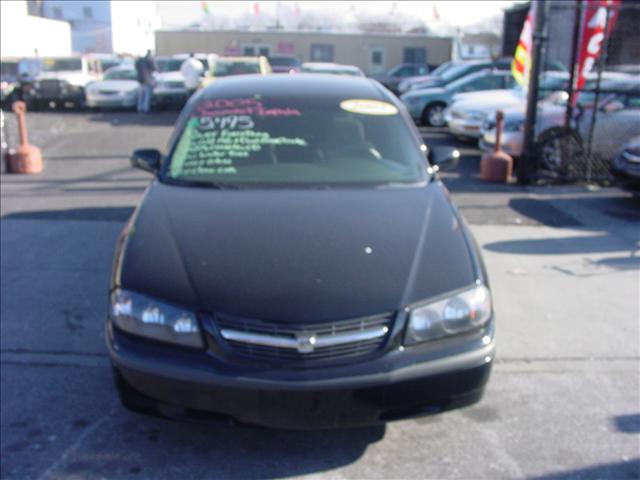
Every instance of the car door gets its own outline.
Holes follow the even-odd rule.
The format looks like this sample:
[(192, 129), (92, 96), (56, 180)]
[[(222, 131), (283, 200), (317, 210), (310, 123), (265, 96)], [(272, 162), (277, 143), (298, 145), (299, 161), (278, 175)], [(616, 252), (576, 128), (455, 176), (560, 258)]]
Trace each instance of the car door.
[[(592, 153), (600, 157), (604, 160), (611, 160), (618, 150), (640, 131), (640, 93), (638, 94), (615, 95), (600, 104), (595, 121), (592, 148)], [(588, 142), (588, 129), (586, 129), (584, 140)]]

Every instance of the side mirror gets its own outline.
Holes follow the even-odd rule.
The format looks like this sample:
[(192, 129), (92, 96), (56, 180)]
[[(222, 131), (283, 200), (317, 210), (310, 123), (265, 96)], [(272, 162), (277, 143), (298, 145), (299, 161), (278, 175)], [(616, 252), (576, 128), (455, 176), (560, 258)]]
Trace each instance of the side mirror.
[(434, 166), (436, 171), (449, 171), (455, 169), (458, 165), (460, 157), (460, 152), (456, 149), (448, 147), (435, 147), (428, 150), (428, 159), (433, 168)]
[(136, 149), (130, 158), (131, 164), (134, 168), (138, 168), (142, 170), (157, 174), (160, 168), (162, 155), (161, 152), (155, 149)]

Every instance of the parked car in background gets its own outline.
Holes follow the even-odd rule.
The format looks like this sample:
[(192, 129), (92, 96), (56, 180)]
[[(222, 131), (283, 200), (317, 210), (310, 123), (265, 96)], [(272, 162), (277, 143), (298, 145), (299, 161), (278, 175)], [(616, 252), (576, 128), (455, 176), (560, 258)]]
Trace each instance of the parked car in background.
[(102, 72), (106, 72), (110, 68), (122, 65), (126, 61), (124, 57), (118, 55), (112, 54), (106, 54), (90, 53), (92, 54), (87, 54), (89, 58), (96, 59), (100, 62)]
[(321, 62), (307, 62), (302, 64), (301, 73), (313, 73), (332, 74), (343, 75), (358, 76), (362, 77), (365, 76), (361, 69), (356, 66)]
[(99, 59), (84, 55), (82, 56), (60, 57), (50, 57), (42, 59), (40, 72), (37, 76), (34, 86), (35, 90), (33, 101), (36, 107), (42, 107), (51, 105), (62, 106), (70, 103), (77, 108), (85, 106), (85, 88), (91, 82), (98, 80), (103, 76)]
[(208, 73), (203, 77), (201, 86), (205, 87), (218, 78), (237, 75), (254, 74), (260, 74), (265, 75), (273, 72), (266, 56), (257, 56), (253, 57), (247, 56), (229, 56), (227, 57), (219, 57), (211, 66)]
[[(156, 175), (117, 242), (106, 320), (106, 341), (120, 398), (126, 409), (178, 418), (221, 418), (271, 427), (302, 429), (367, 425), (469, 405), (480, 399), (493, 366), (495, 321), (487, 275), (477, 243), (435, 172), (460, 156), (449, 147), (429, 151), (395, 96), (367, 78), (325, 75), (252, 75), (218, 80), (197, 95), (178, 120), (166, 156), (156, 149), (134, 150), (131, 164)], [(247, 114), (223, 116), (232, 107)]]
[[(600, 86), (603, 91), (600, 95), (597, 108), (597, 118), (595, 123), (592, 153), (610, 161), (618, 150), (640, 131), (640, 83), (637, 76), (633, 77), (621, 74), (623, 79), (613, 80), (604, 80)], [(539, 103), (535, 133), (537, 141), (541, 143), (555, 129), (564, 125), (568, 94), (560, 90)], [(526, 104), (504, 110), (505, 117), (502, 141), (502, 147), (505, 152), (515, 157), (522, 156)], [(578, 96), (574, 122), (576, 132), (583, 145), (588, 137), (591, 121), (594, 111), (595, 92), (591, 91), (582, 91)], [(546, 168), (553, 170), (559, 168), (561, 160), (559, 150), (550, 142), (546, 142), (549, 148), (542, 149), (540, 160)], [(485, 151), (493, 150), (496, 135), (494, 119), (488, 118), (484, 124), (480, 148)]]
[[(518, 106), (526, 107), (527, 98), (526, 93), (519, 85), (514, 88), (463, 93), (454, 95), (451, 103), (445, 111), (445, 119), (450, 133), (460, 138), (473, 138), (478, 139), (482, 137), (482, 128), (486, 119), (490, 116), (494, 117), (497, 110)], [(569, 74), (564, 72), (546, 72), (540, 81), (540, 98), (543, 98), (555, 91), (567, 88), (569, 80)]]
[(443, 127), (446, 123), (444, 112), (455, 94), (466, 92), (512, 88), (516, 84), (510, 71), (490, 70), (485, 70), (464, 77), (441, 87), (419, 88), (412, 89), (400, 97), (414, 120), (423, 124), (436, 127)]
[(0, 60), (0, 106), (4, 109), (8, 109), (10, 108), (14, 98), (14, 89), (18, 88), (19, 81), (18, 70), (19, 58), (3, 57)]
[(614, 158), (612, 162), (612, 172), (618, 183), (621, 187), (632, 191), (636, 193), (640, 194), (640, 136), (636, 136), (623, 146)]
[(185, 84), (184, 78), (180, 70), (183, 62), (187, 56), (181, 55), (182, 56), (156, 57), (154, 60), (156, 71), (154, 75), (155, 83), (153, 90), (152, 105), (156, 108), (162, 108), (170, 106), (179, 107), (183, 105), (188, 98), (189, 94)]
[(137, 105), (139, 85), (136, 70), (130, 66), (117, 66), (111, 68), (105, 72), (103, 79), (89, 84), (86, 88), (86, 96), (87, 106), (92, 108), (111, 107), (116, 107), (131, 108)]
[(300, 71), (301, 67), (301, 62), (296, 56), (278, 55), (273, 56), (269, 56), (268, 61), (271, 67), (273, 73), (296, 73)]
[[(414, 88), (425, 88), (442, 86), (478, 71), (488, 69), (492, 69), (510, 71), (513, 57), (507, 57), (494, 60), (482, 60), (454, 61), (442, 65), (430, 75), (422, 77), (410, 78), (399, 87), (400, 93), (405, 93)], [(566, 68), (561, 62), (555, 61), (548, 61), (545, 66), (544, 71), (550, 71), (567, 72)]]
[(429, 67), (425, 64), (403, 63), (392, 68), (386, 72), (381, 74), (372, 75), (369, 77), (378, 81), (394, 93), (398, 95), (398, 86), (400, 82), (410, 77), (421, 76), (427, 75), (429, 72)]

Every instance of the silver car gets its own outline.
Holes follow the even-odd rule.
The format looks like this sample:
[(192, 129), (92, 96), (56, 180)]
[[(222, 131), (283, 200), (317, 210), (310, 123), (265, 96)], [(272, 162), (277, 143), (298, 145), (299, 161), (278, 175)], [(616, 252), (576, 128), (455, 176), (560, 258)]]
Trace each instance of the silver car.
[[(511, 89), (493, 90), (458, 94), (454, 96), (453, 102), (445, 112), (445, 117), (450, 133), (458, 137), (480, 139), (482, 135), (482, 128), (485, 122), (489, 117), (494, 118), (496, 111), (511, 108), (526, 108), (527, 94), (521, 87)], [(546, 72), (543, 76), (540, 83), (540, 91), (542, 96), (547, 96), (557, 90), (566, 88), (569, 80), (569, 74), (565, 72)]]
[(110, 68), (105, 74), (102, 80), (96, 81), (89, 84), (86, 89), (86, 98), (87, 106), (92, 108), (107, 107), (116, 107), (131, 108), (136, 106), (137, 102), (139, 86), (136, 71), (132, 66), (119, 66)]
[[(640, 90), (638, 80), (627, 78), (623, 81), (617, 80), (606, 80), (601, 87), (604, 91), (611, 90), (619, 93), (602, 93), (598, 102), (598, 113), (593, 136), (592, 153), (606, 159), (611, 159), (624, 143), (640, 131)], [(552, 128), (564, 125), (568, 96), (566, 92), (560, 91), (553, 94), (539, 104), (535, 134), (538, 139)], [(515, 157), (522, 156), (526, 105), (505, 109), (505, 116), (502, 140), (502, 150)], [(576, 129), (582, 140), (586, 141), (591, 123), (595, 93), (591, 91), (584, 91), (579, 95), (576, 122)], [(494, 119), (488, 118), (484, 124), (480, 148), (486, 152), (494, 149), (496, 135)], [(557, 167), (559, 159), (547, 158), (541, 160), (550, 168)]]

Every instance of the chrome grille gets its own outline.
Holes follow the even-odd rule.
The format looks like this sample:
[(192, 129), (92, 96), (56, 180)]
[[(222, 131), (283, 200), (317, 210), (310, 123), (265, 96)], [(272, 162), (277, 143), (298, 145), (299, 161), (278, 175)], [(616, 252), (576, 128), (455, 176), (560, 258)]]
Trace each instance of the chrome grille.
[[(381, 349), (388, 338), (393, 319), (391, 314), (341, 321), (313, 324), (295, 324), (268, 322), (242, 319), (220, 315), (213, 317), (223, 344), (233, 355), (248, 359), (289, 363), (292, 365), (307, 366), (346, 359), (351, 360), (367, 356)], [(311, 345), (310, 338), (315, 339)]]
[(39, 90), (42, 94), (47, 95), (60, 95), (63, 89), (61, 81), (56, 79), (47, 79), (39, 81)]

